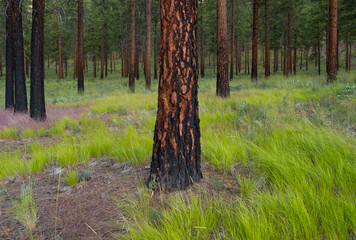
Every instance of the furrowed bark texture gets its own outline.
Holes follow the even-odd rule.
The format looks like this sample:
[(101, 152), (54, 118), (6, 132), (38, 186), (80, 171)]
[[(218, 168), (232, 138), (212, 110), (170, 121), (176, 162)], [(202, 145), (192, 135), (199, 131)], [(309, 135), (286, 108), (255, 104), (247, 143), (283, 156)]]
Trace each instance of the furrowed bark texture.
[(228, 72), (228, 58), (229, 54), (228, 52), (229, 48), (228, 44), (227, 23), (227, 5), (226, 0), (217, 0), (217, 58), (217, 87), (216, 92), (217, 96), (222, 97), (229, 97), (230, 93), (229, 85)]
[(327, 70), (327, 82), (331, 82), (335, 80), (336, 80), (337, 70), (337, 44), (338, 46), (337, 39), (337, 0), (329, 0), (329, 37), (328, 51)]
[(15, 74), (15, 112), (19, 112), (23, 113), (27, 112), (28, 108), (27, 103), (27, 97), (25, 81), (24, 48), (23, 32), (22, 21), (22, 4), (22, 0), (13, 0), (13, 13), (14, 47), (14, 54), (15, 64), (14, 68)]
[(258, 54), (258, 0), (254, 0), (253, 7), (253, 26), (252, 45), (252, 61), (251, 78), (253, 81), (257, 81)]
[(45, 99), (44, 90), (44, 14), (45, 0), (33, 0), (33, 8), (31, 44), (31, 73), (30, 80), (31, 78), (30, 97), (30, 117), (36, 120), (41, 121), (46, 119)]
[(198, 107), (198, 86), (197, 59), (198, 55), (197, 46), (197, 0), (161, 0), (161, 53), (157, 120), (155, 128), (153, 152), (151, 167), (151, 173), (148, 182), (155, 181), (159, 183), (165, 190), (184, 189), (193, 183), (198, 181), (202, 178), (202, 174), (200, 164), (201, 160), (200, 133)]
[(7, 0), (6, 2), (7, 6), (6, 11), (6, 83), (5, 104), (5, 108), (13, 108), (15, 103), (14, 102), (14, 57), (13, 40), (14, 42), (13, 35), (13, 23), (12, 19), (13, 5), (12, 0)]

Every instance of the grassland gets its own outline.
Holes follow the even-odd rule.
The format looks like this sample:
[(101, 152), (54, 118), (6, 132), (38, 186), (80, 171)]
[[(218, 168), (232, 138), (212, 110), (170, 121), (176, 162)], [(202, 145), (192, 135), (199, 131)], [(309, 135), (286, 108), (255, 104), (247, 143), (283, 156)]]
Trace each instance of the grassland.
[[(278, 73), (267, 79), (260, 79), (257, 84), (251, 84), (249, 76), (242, 74), (231, 82), (231, 98), (221, 99), (215, 97), (215, 81), (212, 70), (208, 69), (208, 77), (200, 80), (199, 96), (200, 104), (202, 160), (216, 170), (235, 177), (241, 192), (233, 196), (201, 194), (174, 194), (158, 207), (149, 205), (150, 191), (143, 188), (139, 198), (119, 203), (125, 209), (127, 220), (125, 225), (130, 233), (117, 238), (140, 239), (351, 239), (356, 238), (356, 73), (347, 74), (341, 71), (337, 82), (327, 85), (324, 76), (318, 77), (313, 69), (309, 72), (302, 71), (287, 79)], [(157, 102), (157, 80), (153, 81), (152, 91), (145, 91), (143, 78), (137, 82), (137, 94), (128, 94), (126, 81), (116, 72), (103, 81), (91, 79), (88, 73), (85, 94), (77, 95), (75, 82), (69, 80), (55, 81), (53, 72), (48, 72), (49, 79), (46, 83), (46, 98), (49, 107), (83, 107), (87, 109), (78, 121), (66, 117), (47, 129), (4, 129), (0, 131), (0, 138), (6, 141), (13, 139), (32, 139), (25, 147), (9, 146), (0, 153), (0, 180), (10, 176), (35, 174), (42, 171), (46, 166), (56, 164), (62, 167), (68, 167), (79, 164), (88, 164), (90, 158), (108, 157), (113, 160), (138, 166), (148, 162), (152, 151), (154, 126)], [(0, 106), (3, 107), (4, 91), (2, 83), (0, 89)], [(43, 138), (55, 139), (50, 144), (44, 144)], [(76, 183), (74, 172), (68, 182)]]

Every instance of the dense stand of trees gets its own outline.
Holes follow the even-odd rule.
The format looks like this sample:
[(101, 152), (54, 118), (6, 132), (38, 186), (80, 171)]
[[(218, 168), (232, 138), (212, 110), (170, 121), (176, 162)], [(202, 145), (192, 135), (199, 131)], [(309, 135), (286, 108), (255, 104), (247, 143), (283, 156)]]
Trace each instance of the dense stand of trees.
[[(318, 74), (322, 74), (322, 63), (326, 63), (326, 82), (337, 81), (337, 72), (343, 69), (347, 72), (351, 71), (356, 39), (356, 2), (352, 0), (202, 0), (177, 1), (157, 0), (64, 0), (48, 1), (45, 8), (45, 0), (3, 0), (0, 5), (4, 11), (0, 13), (0, 72), (1, 80), (3, 76), (3, 63), (6, 63), (5, 90), (5, 107), (20, 113), (28, 112), (26, 85), (26, 76), (30, 77), (30, 116), (36, 120), (44, 120), (46, 116), (44, 90), (46, 67), (55, 66), (59, 81), (68, 77), (68, 64), (73, 70), (73, 79), (77, 79), (78, 93), (84, 92), (84, 77), (88, 69), (88, 62), (92, 61), (92, 75), (95, 79), (100, 67), (100, 80), (105, 78), (116, 69), (116, 63), (120, 58), (122, 78), (128, 78), (127, 82), (131, 92), (135, 92), (135, 82), (142, 67), (147, 89), (151, 88), (151, 67), (154, 79), (159, 78), (159, 97), (154, 149), (151, 173), (151, 180), (156, 179), (171, 188), (185, 188), (193, 181), (201, 179), (200, 163), (199, 122), (197, 92), (197, 78), (199, 73), (204, 78), (206, 65), (212, 68), (217, 79), (216, 95), (220, 97), (230, 97), (229, 81), (242, 72), (250, 74), (252, 81), (258, 81), (258, 70), (264, 68), (264, 75), (266, 79), (272, 74), (281, 72), (287, 77), (302, 70), (308, 71), (313, 60)], [(180, 172), (167, 162), (172, 159), (185, 171)], [(31, 13), (32, 18), (22, 18), (27, 13)]]

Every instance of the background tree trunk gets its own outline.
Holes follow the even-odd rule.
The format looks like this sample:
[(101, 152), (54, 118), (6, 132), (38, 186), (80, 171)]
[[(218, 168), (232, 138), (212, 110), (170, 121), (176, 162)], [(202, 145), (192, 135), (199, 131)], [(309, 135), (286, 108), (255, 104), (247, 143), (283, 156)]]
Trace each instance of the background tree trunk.
[(105, 0), (102, 0), (102, 13), (101, 30), (101, 68), (100, 79), (103, 80), (104, 78), (104, 8)]
[(230, 93), (228, 77), (228, 45), (227, 22), (227, 7), (226, 0), (217, 0), (217, 87), (216, 92), (217, 96), (222, 97), (229, 97)]
[(44, 14), (45, 0), (33, 0), (32, 23), (31, 48), (31, 72), (30, 103), (30, 114), (31, 118), (40, 121), (44, 121), (46, 118), (45, 100), (44, 89), (44, 77), (43, 73), (44, 67)]
[(96, 78), (97, 77), (96, 66), (97, 68), (96, 63), (96, 56), (93, 56), (93, 78)]
[(83, 62), (83, 0), (78, 0), (78, 31), (77, 29), (78, 33), (77, 41), (78, 39), (78, 44), (77, 49), (78, 47), (77, 60), (77, 66), (78, 86), (78, 92), (84, 92), (84, 81)]
[(232, 0), (232, 15), (231, 32), (231, 52), (230, 69), (230, 80), (234, 79), (233, 78), (234, 66), (234, 53), (235, 29), (234, 22), (235, 24), (235, 0)]
[[(157, 182), (166, 189), (184, 189), (203, 178), (200, 165), (201, 161), (200, 132), (198, 106), (198, 98), (197, 94), (198, 90), (197, 57), (198, 53), (197, 48), (197, 0), (189, 0), (185, 1), (179, 0), (174, 1), (166, 0), (161, 0), (161, 53), (157, 119), (155, 128), (153, 152), (150, 175), (148, 182)], [(182, 54), (178, 54), (182, 49), (184, 50)]]
[(129, 77), (129, 87), (131, 92), (134, 93), (135, 91), (135, 0), (130, 0), (130, 27), (131, 25), (130, 32), (130, 58)]
[(23, 38), (22, 15), (22, 0), (13, 0), (14, 5), (13, 5), (14, 37), (14, 47), (15, 69), (15, 112), (19, 112), (23, 113), (27, 112), (28, 108), (27, 103), (27, 97), (25, 79), (24, 55), (24, 42)]
[(265, 46), (266, 50), (265, 51), (265, 76), (267, 79), (270, 75), (270, 57), (269, 40), (269, 0), (266, 0), (265, 5)]
[(291, 57), (292, 53), (291, 46), (291, 20), (291, 16), (290, 12), (288, 12), (287, 19), (288, 23), (287, 36), (287, 55), (286, 72), (286, 76), (289, 76), (291, 72)]
[(58, 56), (59, 72), (58, 77), (59, 75), (59, 80), (63, 79), (62, 78), (62, 56), (61, 43), (61, 39), (60, 22), (59, 15), (57, 15), (57, 21), (58, 37)]
[(146, 85), (146, 89), (150, 90), (151, 88), (151, 0), (146, 0), (146, 22), (147, 26), (146, 31), (146, 47), (145, 66), (145, 75)]
[(5, 108), (12, 108), (15, 106), (14, 97), (14, 49), (13, 28), (13, 24), (14, 24), (12, 19), (13, 13), (13, 5), (12, 1), (8, 0), (7, 0), (6, 17), (6, 81), (5, 104)]
[(258, 25), (258, 0), (254, 0), (253, 3), (253, 26), (252, 45), (252, 64), (251, 77), (252, 81), (257, 81), (258, 69)]
[(154, 79), (157, 79), (158, 78), (157, 67), (157, 53), (158, 49), (157, 44), (158, 41), (157, 40), (158, 37), (157, 32), (157, 21), (155, 21), (154, 30)]

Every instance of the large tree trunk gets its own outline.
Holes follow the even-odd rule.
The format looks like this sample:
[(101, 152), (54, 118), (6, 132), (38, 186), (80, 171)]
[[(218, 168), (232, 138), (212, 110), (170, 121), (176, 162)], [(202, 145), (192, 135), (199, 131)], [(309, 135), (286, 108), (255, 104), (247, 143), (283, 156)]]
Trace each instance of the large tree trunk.
[(290, 12), (288, 12), (287, 19), (288, 23), (287, 36), (287, 55), (286, 72), (286, 76), (289, 76), (291, 72), (291, 57), (292, 53), (291, 44), (291, 27), (292, 21)]
[(14, 47), (15, 69), (15, 112), (19, 112), (23, 113), (27, 112), (28, 108), (27, 103), (27, 97), (25, 79), (24, 55), (23, 27), (22, 26), (22, 0), (13, 0), (13, 18), (14, 24), (13, 28), (14, 32)]
[(100, 79), (103, 80), (104, 78), (104, 8), (105, 0), (102, 0), (102, 9), (101, 30), (101, 66)]
[(31, 118), (40, 121), (44, 121), (46, 118), (45, 100), (44, 89), (44, 77), (43, 73), (44, 67), (44, 14), (45, 0), (33, 0), (32, 23), (31, 48), (31, 76), (30, 99), (30, 114)]
[(216, 92), (217, 96), (224, 97), (229, 97), (230, 93), (228, 77), (228, 45), (227, 22), (227, 7), (226, 0), (217, 0), (217, 83)]
[(233, 78), (234, 66), (234, 53), (235, 29), (234, 22), (235, 24), (235, 0), (232, 0), (232, 16), (231, 33), (231, 52), (230, 69), (230, 80), (234, 79)]
[(13, 43), (14, 45), (13, 32), (13, 22), (12, 18), (13, 12), (13, 5), (12, 0), (7, 0), (6, 17), (6, 79), (5, 108), (12, 108), (15, 106), (14, 99), (14, 63), (14, 48)]
[(146, 47), (145, 66), (145, 75), (146, 85), (146, 89), (150, 90), (151, 88), (151, 0), (146, 0), (146, 22), (147, 26), (146, 33)]
[(135, 0), (130, 0), (130, 27), (131, 25), (130, 32), (130, 58), (129, 77), (129, 85), (130, 91), (134, 93), (135, 91), (135, 56), (136, 58), (135, 49)]
[(269, 40), (269, 0), (266, 0), (265, 5), (265, 49), (265, 76), (266, 78), (270, 76), (270, 57)]
[(197, 47), (197, 0), (188, 0), (184, 1), (180, 0), (173, 1), (167, 0), (161, 0), (161, 52), (159, 89), (157, 119), (155, 128), (153, 152), (150, 176), (147, 183), (158, 182), (160, 187), (168, 190), (179, 189), (185, 189), (194, 182), (198, 182), (202, 177), (201, 166), (201, 159), (200, 134), (198, 106), (198, 89), (197, 58), (198, 54)]
[(254, 0), (253, 3), (253, 26), (252, 45), (252, 64), (251, 77), (252, 81), (257, 81), (258, 69), (257, 70), (258, 64), (257, 66), (258, 62), (258, 0)]
[(329, 0), (329, 23), (328, 27), (329, 29), (328, 33), (329, 33), (328, 39), (329, 39), (328, 43), (328, 47), (327, 72), (327, 82), (331, 82), (335, 80), (336, 80), (337, 68), (337, 0)]
[(78, 0), (78, 31), (78, 38), (77, 36), (78, 44), (77, 63), (77, 67), (78, 85), (78, 92), (84, 92), (84, 82), (83, 63), (83, 0)]

